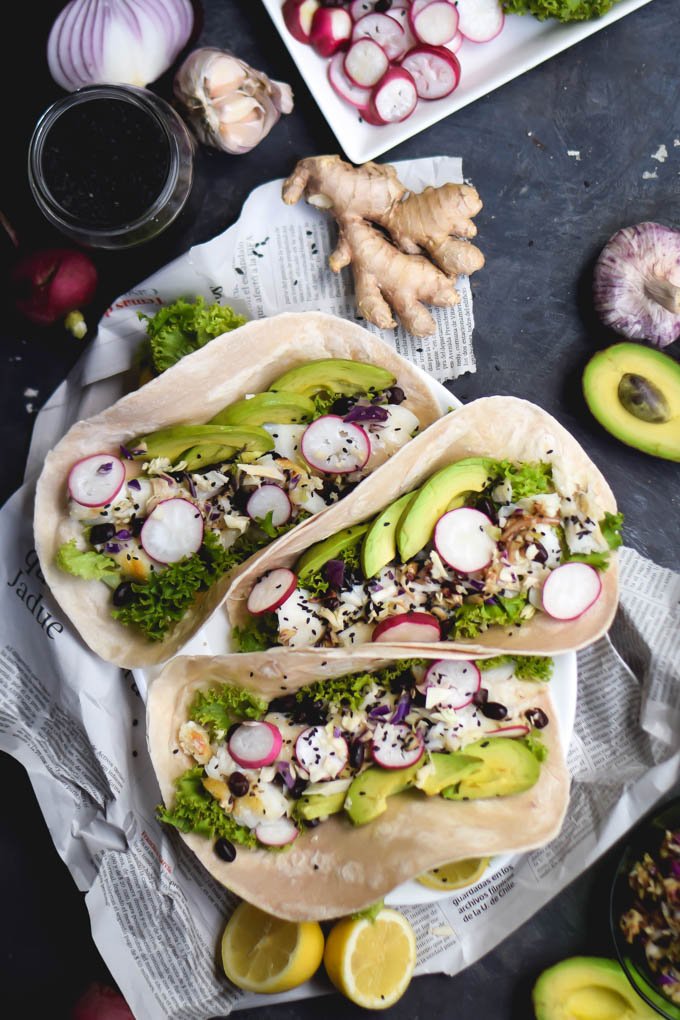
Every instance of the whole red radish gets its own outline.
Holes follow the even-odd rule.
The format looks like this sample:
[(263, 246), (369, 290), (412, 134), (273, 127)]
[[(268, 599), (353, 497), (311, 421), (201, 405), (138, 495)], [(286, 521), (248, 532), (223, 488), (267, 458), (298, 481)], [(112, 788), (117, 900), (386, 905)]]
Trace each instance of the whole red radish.
[(36, 325), (48, 326), (65, 319), (65, 326), (80, 340), (86, 335), (87, 327), (80, 310), (90, 304), (95, 296), (98, 283), (97, 270), (91, 258), (82, 252), (64, 247), (38, 250), (19, 257), (12, 270), (11, 282), (15, 290), (15, 304), (18, 311)]
[(87, 988), (75, 1005), (70, 1020), (134, 1020), (134, 1016), (122, 995), (113, 988), (98, 982), (93, 982)]

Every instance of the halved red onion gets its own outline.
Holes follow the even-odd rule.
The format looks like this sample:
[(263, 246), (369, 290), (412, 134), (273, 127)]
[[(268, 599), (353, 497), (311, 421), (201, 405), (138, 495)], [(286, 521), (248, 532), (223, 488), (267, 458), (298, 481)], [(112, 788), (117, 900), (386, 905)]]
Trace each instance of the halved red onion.
[(441, 558), (449, 565), (461, 573), (471, 573), (485, 568), (491, 561), (496, 545), (495, 540), (488, 534), (487, 529), (493, 523), (486, 515), (475, 509), (461, 506), (444, 514), (437, 522), (434, 533), (434, 545)]
[(373, 632), (371, 640), (375, 642), (434, 642), (440, 640), (441, 632), (439, 621), (429, 613), (417, 612), (410, 612), (395, 615), (378, 623)]
[(82, 506), (89, 507), (101, 507), (113, 501), (125, 482), (126, 473), (123, 461), (115, 455), (101, 453), (86, 457), (78, 461), (70, 470), (67, 483), (70, 497)]
[(438, 707), (456, 710), (461, 709), (472, 702), (475, 694), (481, 686), (481, 672), (473, 661), (439, 660), (430, 665), (417, 689), (426, 696), (426, 708)]
[(297, 587), (297, 577), (294, 572), (286, 568), (278, 568), (263, 575), (255, 584), (251, 590), (247, 602), (247, 611), (254, 615), (260, 615), (266, 612), (273, 612), (287, 600)]
[(155, 561), (166, 564), (177, 562), (197, 552), (203, 543), (204, 525), (202, 514), (195, 504), (181, 497), (161, 501), (146, 518), (140, 534), (140, 540), (145, 552)]
[(308, 425), (303, 434), (301, 442), (301, 451), (308, 464), (314, 469), (324, 473), (335, 474), (351, 473), (364, 467), (370, 457), (371, 449), (370, 439), (365, 430), (358, 425), (346, 422), (338, 415), (324, 415)]
[(380, 723), (374, 730), (371, 747), (374, 761), (383, 768), (390, 769), (400, 769), (409, 767), (417, 763), (424, 754), (424, 745), (419, 736), (405, 724)]
[(277, 758), (282, 748), (282, 734), (274, 724), (263, 721), (247, 721), (238, 726), (231, 734), (228, 740), (228, 749), (231, 756), (242, 768), (254, 769), (271, 765)]
[(278, 527), (286, 523), (292, 515), (292, 508), (290, 500), (286, 492), (280, 486), (273, 483), (264, 483), (254, 490), (247, 503), (246, 508), (248, 515), (255, 520), (265, 520), (271, 512), (271, 523), (274, 527)]

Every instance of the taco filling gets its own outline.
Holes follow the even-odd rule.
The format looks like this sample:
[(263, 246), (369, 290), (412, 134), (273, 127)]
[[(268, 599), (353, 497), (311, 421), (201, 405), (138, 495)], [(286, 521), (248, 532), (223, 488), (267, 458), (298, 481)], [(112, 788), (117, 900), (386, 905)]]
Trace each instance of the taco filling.
[(552, 659), (506, 656), (483, 660), (399, 660), (381, 668), (319, 681), (269, 701), (247, 689), (224, 683), (201, 686), (194, 695), (184, 719), (172, 735), (173, 755), (182, 752), (196, 763), (175, 779), (173, 800), (159, 810), (159, 817), (184, 833), (195, 833), (213, 841), (214, 852), (222, 861), (234, 861), (237, 845), (275, 849), (287, 848), (302, 833), (335, 815), (349, 826), (368, 825), (388, 810), (388, 803), (402, 795), (460, 801), (514, 796), (536, 785), (548, 750), (540, 734), (552, 722), (541, 705), (542, 682), (551, 678)]
[[(408, 642), (472, 639), (493, 626), (515, 629), (542, 613), (561, 621), (574, 620), (594, 606), (602, 590), (600, 574), (608, 568), (612, 551), (621, 544), (622, 514), (604, 512), (587, 487), (575, 487), (566, 480), (555, 463), (500, 460), (479, 457), (463, 459), (436, 472), (420, 488), (401, 496), (368, 522), (356, 524), (311, 546), (289, 569), (281, 568), (261, 574), (247, 597), (248, 620), (234, 632), (241, 651), (280, 645), (296, 648), (347, 646), (373, 641)], [(287, 594), (285, 600), (276, 599), (275, 585)]]
[(409, 398), (392, 374), (383, 368), (353, 360), (327, 359), (301, 364), (278, 378), (268, 389), (226, 406), (205, 425), (180, 424), (136, 438), (126, 446), (88, 456), (72, 465), (67, 482), (72, 535), (57, 551), (57, 566), (87, 580), (100, 580), (111, 588), (111, 615), (122, 624), (137, 628), (151, 641), (161, 641), (192, 604), (198, 592), (207, 590), (216, 580), (302, 520), (337, 502), (419, 431), (419, 419), (403, 403)]

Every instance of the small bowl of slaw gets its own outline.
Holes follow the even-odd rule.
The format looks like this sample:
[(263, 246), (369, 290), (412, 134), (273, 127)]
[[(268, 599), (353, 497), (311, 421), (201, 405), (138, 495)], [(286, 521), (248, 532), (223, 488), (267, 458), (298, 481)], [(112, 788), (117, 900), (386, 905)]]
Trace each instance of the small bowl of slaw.
[(680, 796), (664, 803), (631, 831), (617, 867), (612, 887), (610, 903), (610, 921), (613, 940), (620, 964), (632, 985), (643, 1000), (661, 1016), (671, 1020), (680, 1020)]

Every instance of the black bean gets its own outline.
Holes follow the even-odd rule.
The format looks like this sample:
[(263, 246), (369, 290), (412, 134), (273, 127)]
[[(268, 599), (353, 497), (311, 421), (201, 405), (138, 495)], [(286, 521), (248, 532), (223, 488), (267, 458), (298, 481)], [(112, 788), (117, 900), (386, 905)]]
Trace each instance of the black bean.
[(349, 763), (352, 768), (358, 770), (363, 763), (365, 754), (365, 744), (360, 740), (355, 740), (350, 744), (349, 755)]
[(116, 532), (116, 527), (112, 524), (104, 523), (95, 525), (90, 529), (89, 538), (90, 543), (95, 546), (104, 544), (112, 539)]
[(293, 786), (289, 791), (289, 793), (292, 799), (299, 799), (302, 795), (307, 785), (307, 780), (306, 780), (298, 776)]
[(488, 699), (488, 688), (480, 687), (473, 696), (473, 703), (477, 706), (481, 706), (487, 703)]
[(488, 718), (495, 720), (502, 720), (507, 716), (508, 712), (507, 707), (500, 703), (487, 701), (480, 706), (483, 715)]
[(130, 522), (129, 527), (134, 537), (138, 537), (140, 534), (146, 518), (141, 517), (139, 518), (135, 516)]
[(215, 841), (214, 848), (215, 853), (225, 862), (230, 863), (234, 861), (236, 857), (236, 850), (233, 844), (229, 840), (224, 837), (220, 837)]
[(497, 513), (495, 505), (490, 499), (485, 497), (479, 500), (476, 505), (476, 509), (487, 515), (494, 524), (497, 524)]
[(342, 395), (335, 400), (331, 406), (328, 413), (336, 415), (343, 416), (347, 414), (352, 406), (356, 403), (356, 399), (348, 396)]
[[(390, 404), (401, 404), (406, 398), (404, 390), (398, 386), (393, 386), (386, 391), (386, 396)], [(385, 9), (389, 9), (391, 6), (391, 0), (390, 1)], [(375, 11), (378, 11), (378, 6), (376, 3)]]
[(134, 601), (136, 596), (131, 582), (125, 581), (117, 586), (113, 593), (112, 600), (114, 606), (121, 607), (128, 605)]
[(526, 711), (525, 716), (530, 725), (537, 729), (541, 729), (548, 725), (549, 720), (545, 712), (539, 708), (532, 708)]
[(248, 793), (250, 786), (248, 779), (241, 772), (234, 772), (228, 777), (227, 784), (230, 791), (235, 797), (243, 797)]

